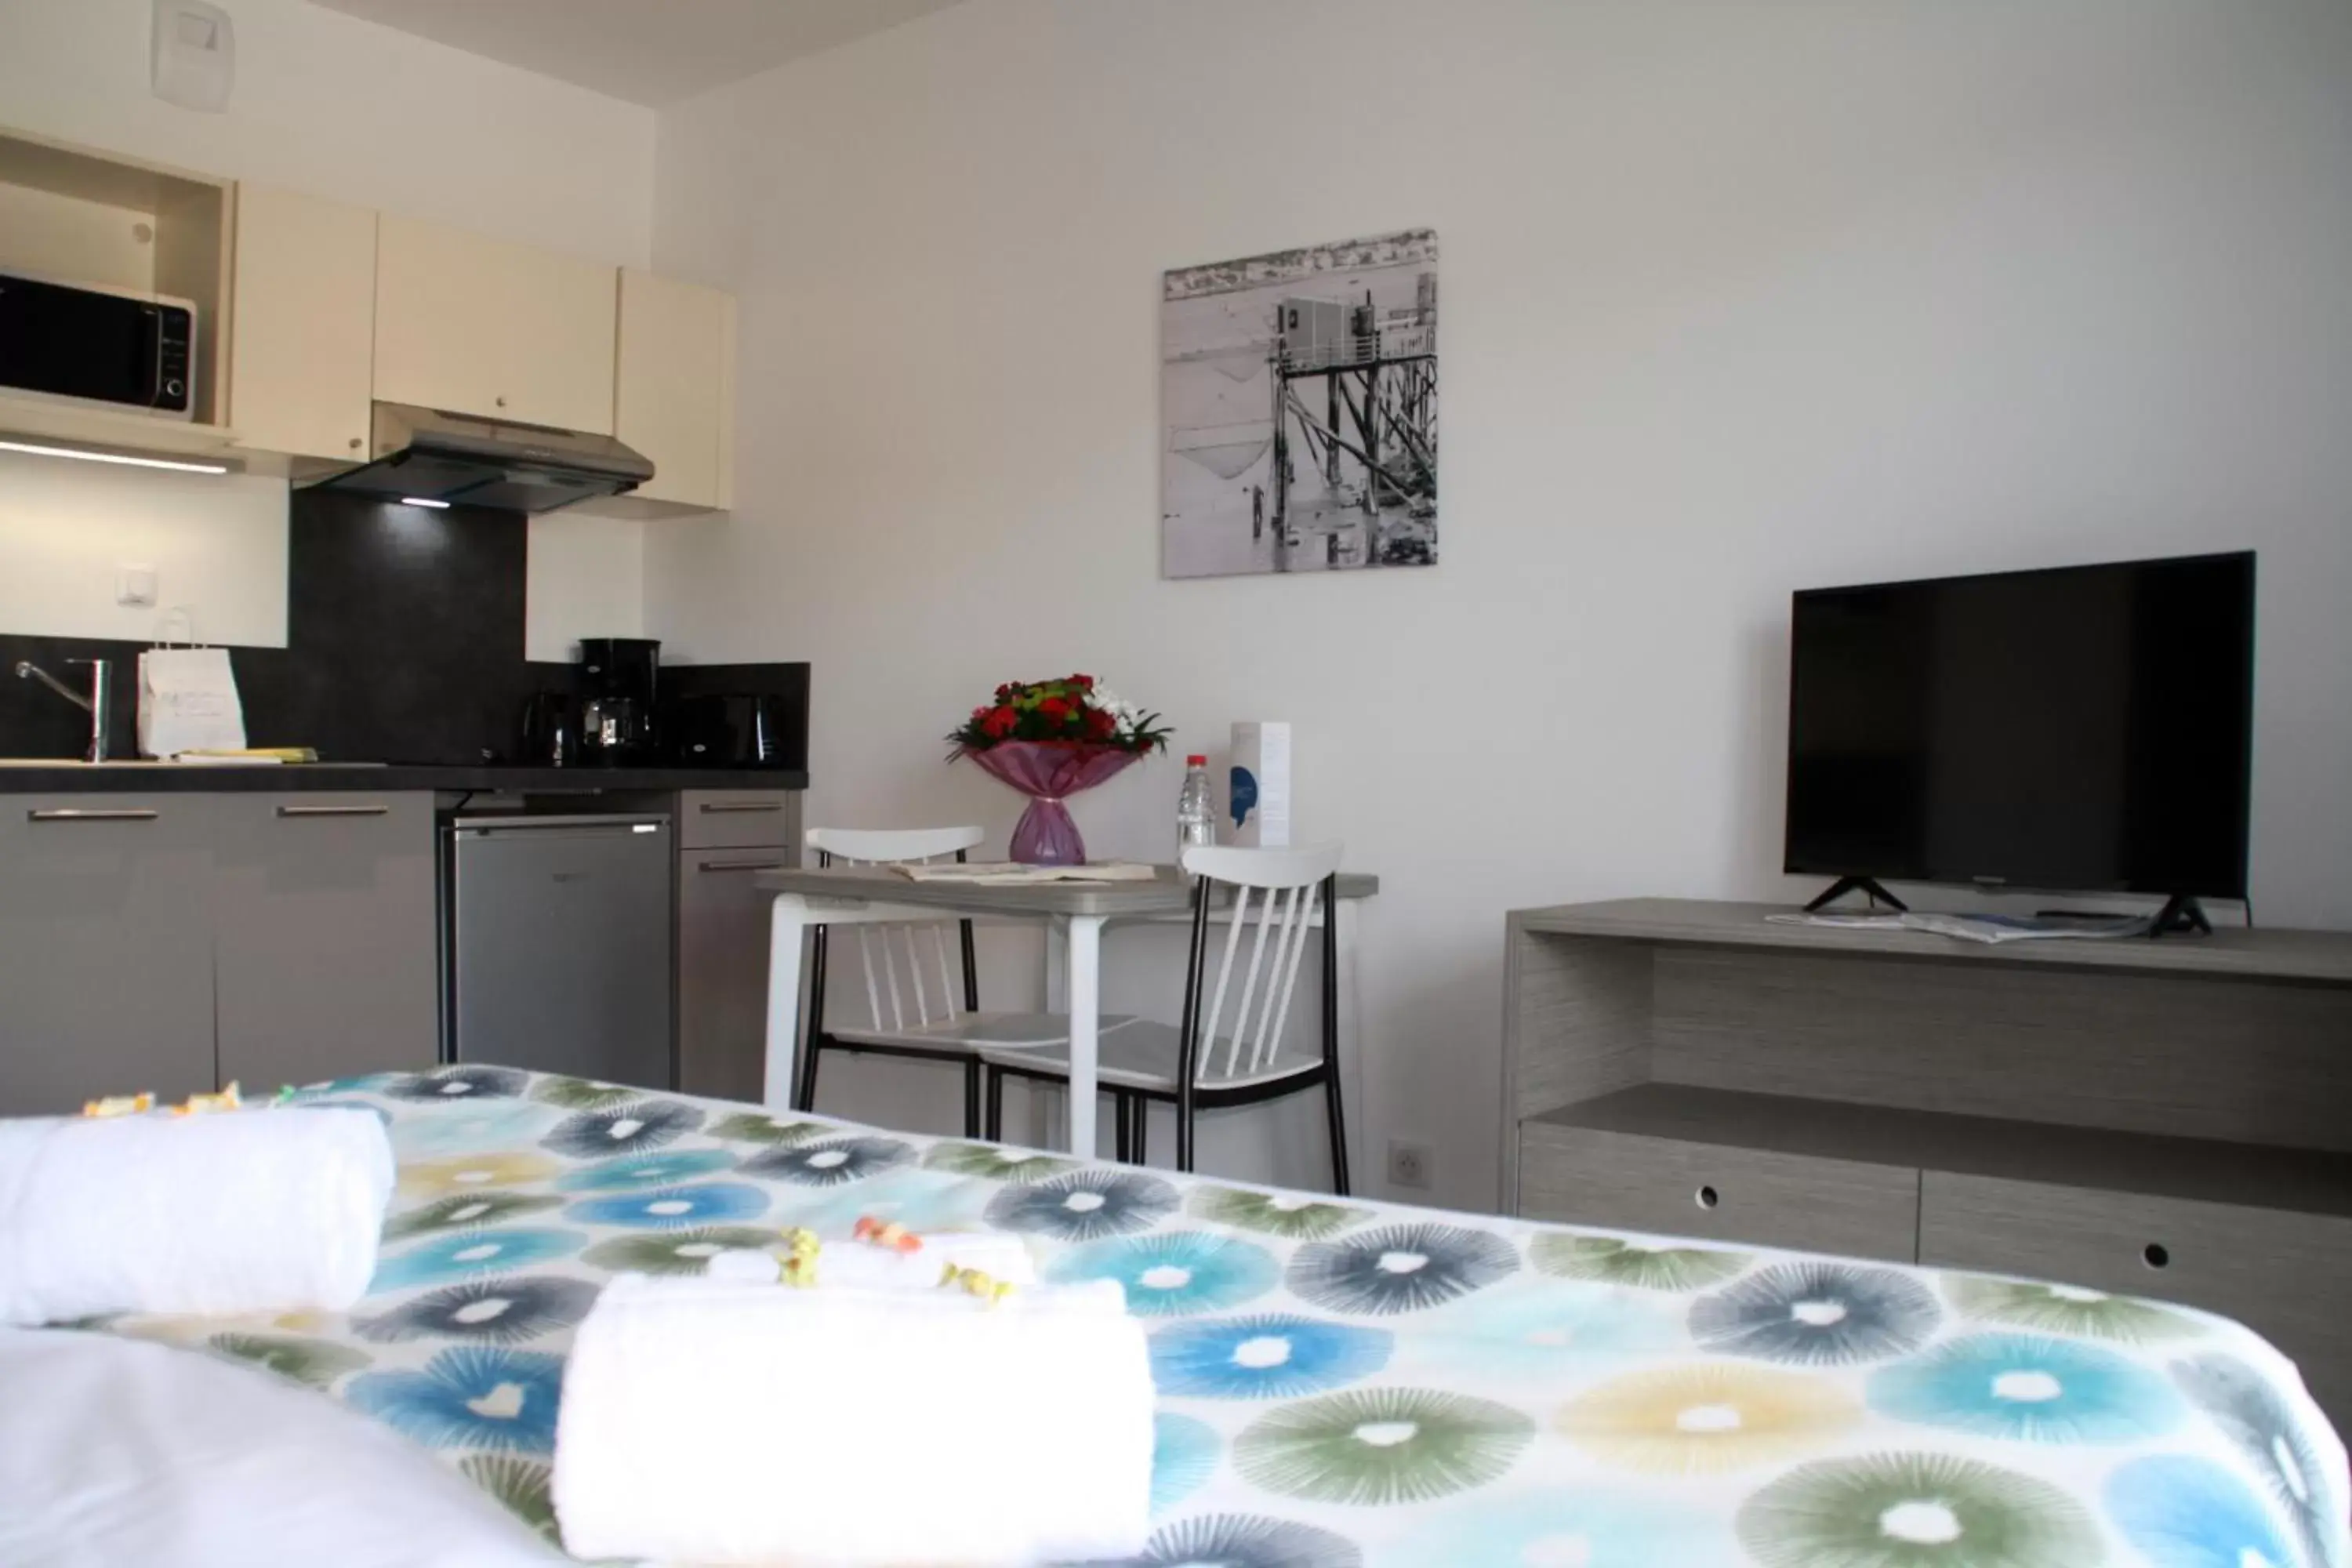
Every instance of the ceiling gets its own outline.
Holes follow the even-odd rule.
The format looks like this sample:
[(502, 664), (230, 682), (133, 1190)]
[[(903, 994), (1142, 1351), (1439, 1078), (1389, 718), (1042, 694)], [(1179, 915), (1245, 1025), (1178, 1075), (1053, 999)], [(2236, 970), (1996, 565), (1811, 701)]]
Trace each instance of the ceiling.
[(959, 0), (314, 0), (315, 4), (627, 100), (659, 108), (809, 55), (946, 8)]

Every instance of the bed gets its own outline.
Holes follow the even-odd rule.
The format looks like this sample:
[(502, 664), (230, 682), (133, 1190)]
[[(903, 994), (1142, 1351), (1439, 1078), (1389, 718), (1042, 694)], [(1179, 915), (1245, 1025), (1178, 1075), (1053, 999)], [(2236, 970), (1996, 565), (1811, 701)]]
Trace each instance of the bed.
[(89, 1326), (202, 1347), (304, 1383), (415, 1439), (553, 1539), (547, 1486), (564, 1352), (603, 1279), (619, 1271), (691, 1272), (719, 1247), (765, 1244), (790, 1225), (840, 1236), (866, 1214), (930, 1230), (986, 1228), (1020, 1234), (1049, 1280), (1117, 1279), (1150, 1328), (1159, 1391), (1152, 1544), (1139, 1563), (1265, 1568), (1456, 1568), (1485, 1563), (1614, 1568), (2344, 1568), (2346, 1453), (2285, 1360), (2240, 1325), (2179, 1307), (2002, 1279), (1717, 1247), (1278, 1192), (967, 1141), (925, 1138), (760, 1108), (483, 1066), (354, 1079), (302, 1091), (307, 1101), (372, 1106), (387, 1119), (401, 1172), (370, 1297), (349, 1315), (250, 1320), (121, 1318)]

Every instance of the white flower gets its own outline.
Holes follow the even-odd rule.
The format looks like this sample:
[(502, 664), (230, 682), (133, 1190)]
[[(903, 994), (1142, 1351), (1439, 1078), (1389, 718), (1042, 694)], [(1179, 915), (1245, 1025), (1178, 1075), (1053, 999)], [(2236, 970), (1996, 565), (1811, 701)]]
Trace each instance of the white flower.
[(1138, 706), (1122, 699), (1106, 686), (1097, 682), (1087, 695), (1088, 704), (1095, 709), (1110, 713), (1117, 718), (1124, 728), (1133, 729), (1143, 717), (1143, 710)]

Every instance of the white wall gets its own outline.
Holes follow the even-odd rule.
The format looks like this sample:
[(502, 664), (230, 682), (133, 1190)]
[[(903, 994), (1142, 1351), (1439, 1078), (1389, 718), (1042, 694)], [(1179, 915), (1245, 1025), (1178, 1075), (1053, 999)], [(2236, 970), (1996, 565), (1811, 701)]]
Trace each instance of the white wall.
[(645, 523), (561, 511), (530, 521), (525, 657), (534, 660), (572, 661), (583, 637), (642, 637)]
[[(644, 265), (649, 258), (655, 121), (651, 111), (295, 0), (226, 0), (237, 34), (236, 83), (228, 111), (211, 116), (168, 106), (148, 91), (149, 0), (0, 0), (0, 125), (218, 174), (270, 183), (452, 223), (618, 265)], [(135, 484), (78, 469), (53, 506), (0, 495), (0, 630), (140, 637), (112, 603), (113, 569), (173, 545), (207, 634), (230, 643), (282, 644), (284, 634), (285, 486), (255, 479), (231, 485), (193, 477)], [(599, 526), (541, 550), (555, 519), (533, 522), (530, 638), (533, 650), (606, 630), (605, 601), (637, 602), (641, 543), (635, 524)], [(583, 555), (585, 537), (608, 547), (593, 564)], [(166, 603), (184, 591), (165, 584)]]
[[(0, 632), (26, 635), (153, 640), (170, 606), (189, 606), (194, 636), (214, 642), (282, 647), (287, 626), (285, 482), (244, 475), (210, 477), (106, 467), (0, 452)], [(157, 575), (158, 603), (155, 608), (127, 608), (116, 605), (116, 572), (131, 563), (152, 567)]]
[[(816, 675), (810, 821), (880, 824), (978, 818), (1007, 832), (1017, 803), (971, 769), (942, 766), (939, 736), (993, 680), (1086, 668), (1171, 713), (1183, 746), (1218, 748), (1234, 718), (1297, 721), (1304, 826), (1386, 880), (1368, 920), (1371, 1132), (1433, 1139), (1445, 1201), (1494, 1197), (1502, 912), (1516, 906), (1624, 894), (1777, 895), (1787, 595), (1801, 585), (2249, 546), (2263, 552), (2253, 883), (2267, 922), (2352, 925), (2352, 8), (2336, 0), (979, 0), (707, 97), (662, 118), (656, 264), (737, 289), (744, 329), (739, 511), (648, 536), (648, 629), (697, 658), (809, 658)], [(1444, 563), (1434, 571), (1171, 584), (1157, 578), (1156, 284), (1160, 268), (1427, 223), (1444, 245)], [(1097, 850), (1164, 853), (1177, 766), (1136, 769), (1078, 805)]]

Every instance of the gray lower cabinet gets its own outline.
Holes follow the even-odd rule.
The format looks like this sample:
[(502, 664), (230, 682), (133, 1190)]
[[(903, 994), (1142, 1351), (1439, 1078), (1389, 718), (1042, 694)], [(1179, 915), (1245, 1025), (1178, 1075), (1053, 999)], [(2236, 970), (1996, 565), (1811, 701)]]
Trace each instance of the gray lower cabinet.
[(175, 1099), (215, 1087), (213, 949), (210, 920), (212, 799), (190, 795), (0, 795), (0, 1115), (69, 1111), (94, 1096), (149, 1090)]
[(799, 842), (800, 794), (781, 790), (709, 789), (681, 791), (677, 798), (679, 846), (686, 849), (730, 847), (773, 848), (794, 846)]
[(2231, 1317), (2262, 1333), (2296, 1363), (2316, 1398), (2339, 1416), (2352, 1409), (2352, 1335), (2342, 1305), (2352, 1294), (2352, 1217), (1927, 1171), (1923, 1178), (1918, 1259), (1926, 1265), (2018, 1274), (2120, 1295), (2180, 1302)]
[(218, 1076), (253, 1090), (386, 1068), (430, 1066), (439, 1048), (434, 800), (422, 792), (362, 795), (268, 794), (222, 795), (216, 799), (214, 871)]
[(1670, 1236), (1749, 1243), (1902, 1262), (1913, 1261), (1918, 1212), (1920, 1172), (1908, 1168), (1620, 1133), (1531, 1121), (1521, 1127), (1519, 1212), (1530, 1217), (1599, 1225)]
[(763, 1099), (766, 984), (771, 899), (754, 885), (758, 871), (799, 864), (800, 796), (794, 792), (686, 792), (679, 800), (682, 840), (678, 881), (677, 990), (680, 1088), (689, 1093), (754, 1101)]

